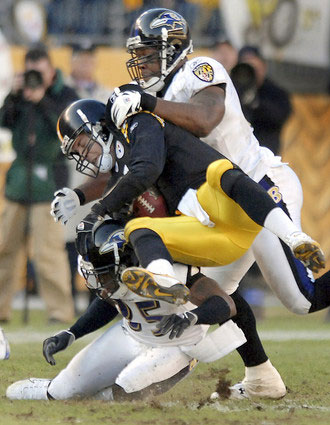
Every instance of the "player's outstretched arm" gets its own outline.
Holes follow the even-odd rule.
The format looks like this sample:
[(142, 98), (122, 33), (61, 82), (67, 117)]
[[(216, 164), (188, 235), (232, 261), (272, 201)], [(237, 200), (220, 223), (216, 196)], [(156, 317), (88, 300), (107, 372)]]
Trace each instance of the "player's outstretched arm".
[(81, 337), (97, 330), (109, 323), (117, 316), (118, 312), (114, 306), (96, 297), (91, 304), (90, 304), (85, 312), (68, 330), (64, 330), (51, 337), (46, 339), (43, 344), (43, 354), (47, 362), (52, 365), (56, 364), (55, 360), (53, 356), (58, 352), (64, 350), (72, 344), (77, 339)]

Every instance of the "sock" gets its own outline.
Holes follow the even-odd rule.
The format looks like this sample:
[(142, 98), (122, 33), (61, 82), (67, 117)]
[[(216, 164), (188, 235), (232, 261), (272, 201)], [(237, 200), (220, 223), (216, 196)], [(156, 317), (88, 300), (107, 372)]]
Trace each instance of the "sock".
[(316, 312), (314, 311), (319, 311), (330, 306), (330, 269), (320, 277), (315, 280), (314, 285), (315, 290), (314, 295), (311, 301), (312, 304), (310, 308), (309, 313)]
[(148, 271), (152, 272), (153, 273), (166, 275), (174, 277), (175, 275), (174, 269), (171, 263), (168, 261), (164, 259), (156, 259), (158, 260), (154, 260), (146, 267)]
[(274, 367), (272, 365), (269, 359), (267, 361), (259, 365), (251, 367), (247, 367), (245, 373), (245, 377), (249, 380), (254, 380), (259, 379), (265, 376), (271, 372), (273, 372)]
[(266, 362), (268, 358), (265, 352), (257, 332), (255, 318), (251, 308), (241, 295), (237, 291), (230, 295), (236, 304), (237, 315), (231, 319), (241, 328), (245, 335), (247, 342), (238, 348), (237, 350), (241, 357), (246, 367), (256, 366)]
[(286, 243), (286, 237), (291, 234), (295, 232), (302, 232), (291, 220), (284, 212), (281, 208), (277, 207), (270, 211), (267, 216), (264, 222), (264, 227), (269, 230), (277, 236), (284, 242)]
[(232, 169), (225, 172), (221, 177), (220, 184), (223, 191), (241, 207), (253, 221), (263, 227), (265, 219), (271, 210), (277, 207), (272, 198), (267, 193), (264, 188), (250, 178), (239, 169)]
[(159, 235), (155, 232), (151, 230), (147, 229), (137, 229), (130, 234), (130, 241), (134, 249), (136, 255), (142, 267), (146, 268), (153, 260), (163, 259), (167, 261), (172, 264), (173, 262), (172, 258), (162, 240)]

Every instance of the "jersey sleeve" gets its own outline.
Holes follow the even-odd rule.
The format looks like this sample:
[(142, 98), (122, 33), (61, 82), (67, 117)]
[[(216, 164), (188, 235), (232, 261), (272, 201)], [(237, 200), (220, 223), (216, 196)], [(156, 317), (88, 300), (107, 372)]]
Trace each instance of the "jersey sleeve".
[(209, 86), (215, 85), (226, 84), (228, 80), (229, 76), (224, 68), (220, 63), (213, 59), (208, 57), (198, 57), (187, 62), (183, 72), (180, 79), (186, 82), (185, 86), (189, 93), (189, 97), (191, 97), (203, 89)]

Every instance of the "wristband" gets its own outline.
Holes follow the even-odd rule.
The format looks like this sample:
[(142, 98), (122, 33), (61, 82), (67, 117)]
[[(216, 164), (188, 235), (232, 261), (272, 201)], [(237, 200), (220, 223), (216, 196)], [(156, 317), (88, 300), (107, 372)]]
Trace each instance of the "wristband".
[(91, 209), (92, 212), (102, 217), (104, 217), (108, 212), (106, 206), (101, 203), (102, 202), (98, 202), (94, 204)]
[(141, 105), (142, 110), (146, 110), (152, 112), (153, 112), (156, 106), (157, 100), (157, 98), (147, 93), (141, 93), (141, 102), (140, 107)]
[(73, 190), (77, 195), (79, 199), (80, 203), (80, 205), (84, 205), (86, 201), (86, 199), (84, 193), (79, 189), (77, 188)]

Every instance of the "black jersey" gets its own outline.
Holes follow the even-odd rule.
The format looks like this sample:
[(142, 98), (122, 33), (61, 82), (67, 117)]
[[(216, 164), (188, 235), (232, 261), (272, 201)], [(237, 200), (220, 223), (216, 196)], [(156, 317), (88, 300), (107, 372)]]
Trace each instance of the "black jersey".
[(122, 131), (123, 137), (115, 142), (116, 162), (110, 183), (111, 187), (107, 195), (100, 201), (109, 213), (120, 210), (123, 206), (131, 201), (153, 185), (159, 189), (165, 198), (170, 214), (174, 213), (181, 198), (189, 188), (197, 189), (206, 179), (206, 171), (209, 164), (224, 157), (218, 152), (185, 130), (173, 124), (166, 122), (150, 113), (140, 113), (128, 119)]

